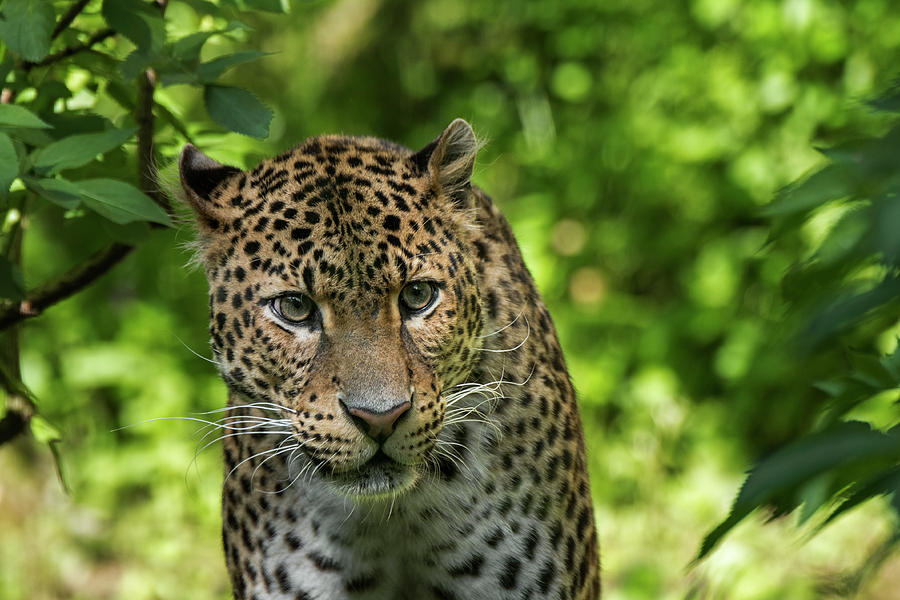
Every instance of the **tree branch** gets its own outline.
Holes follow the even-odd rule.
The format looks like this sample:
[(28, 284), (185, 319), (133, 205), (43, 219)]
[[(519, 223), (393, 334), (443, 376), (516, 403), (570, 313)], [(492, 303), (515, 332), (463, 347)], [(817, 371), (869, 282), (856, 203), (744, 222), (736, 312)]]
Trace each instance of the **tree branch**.
[(0, 311), (0, 330), (3, 330), (26, 319), (39, 315), (48, 307), (82, 290), (113, 267), (132, 251), (134, 247), (118, 243), (114, 243), (98, 252), (57, 279), (32, 290), (20, 303), (8, 303)]
[(9, 392), (6, 398), (6, 413), (0, 421), (0, 446), (13, 439), (28, 428), (31, 419), (36, 412), (35, 406), (25, 395), (16, 393)]
[(91, 0), (78, 0), (58, 22), (55, 27), (51, 35), (51, 39), (56, 39), (74, 20), (83, 10), (90, 1)]
[(138, 176), (141, 190), (149, 196), (171, 216), (172, 210), (168, 199), (161, 190), (157, 178), (155, 148), (153, 139), (154, 127), (154, 116), (153, 111), (156, 80), (155, 72), (151, 69), (147, 69), (138, 76), (138, 90), (134, 116), (138, 125), (137, 140), (137, 150)]
[(46, 66), (56, 63), (76, 54), (89, 49), (96, 44), (112, 36), (117, 32), (110, 28), (105, 28), (96, 32), (84, 43), (71, 46), (57, 52), (49, 55), (37, 62), (27, 62), (23, 63), (22, 68), (27, 72), (34, 68)]

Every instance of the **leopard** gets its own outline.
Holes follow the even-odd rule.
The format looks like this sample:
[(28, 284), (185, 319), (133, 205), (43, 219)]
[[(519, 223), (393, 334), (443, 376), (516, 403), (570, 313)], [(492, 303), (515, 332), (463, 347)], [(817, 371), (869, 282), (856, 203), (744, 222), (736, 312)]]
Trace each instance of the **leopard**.
[(181, 189), (197, 231), (196, 253), (209, 282), (210, 343), (214, 360), (228, 391), (228, 402), (217, 422), (223, 447), (222, 538), (231, 587), (236, 600), (434, 599), (439, 600), (539, 599), (592, 600), (601, 595), (599, 552), (583, 431), (575, 394), (552, 319), (524, 262), (511, 227), (489, 196), (471, 181), (479, 143), (469, 123), (457, 118), (419, 152), (377, 137), (317, 136), (247, 171), (218, 162), (188, 143), (177, 160)]

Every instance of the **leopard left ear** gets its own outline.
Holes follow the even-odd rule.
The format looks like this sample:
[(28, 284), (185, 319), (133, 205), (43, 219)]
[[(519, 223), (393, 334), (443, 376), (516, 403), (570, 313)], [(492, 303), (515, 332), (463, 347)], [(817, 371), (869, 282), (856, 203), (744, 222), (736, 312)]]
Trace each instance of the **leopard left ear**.
[(179, 173), (182, 186), (192, 207), (198, 215), (211, 216), (210, 213), (216, 212), (218, 206), (211, 196), (213, 191), (222, 183), (231, 177), (242, 172), (238, 168), (222, 164), (207, 156), (191, 144), (187, 144), (182, 151), (179, 161)]
[(435, 192), (442, 193), (456, 200), (464, 199), (469, 187), (478, 146), (472, 127), (464, 120), (458, 118), (451, 123), (438, 138), (414, 155), (412, 159), (421, 171), (427, 171), (431, 177), (435, 188)]

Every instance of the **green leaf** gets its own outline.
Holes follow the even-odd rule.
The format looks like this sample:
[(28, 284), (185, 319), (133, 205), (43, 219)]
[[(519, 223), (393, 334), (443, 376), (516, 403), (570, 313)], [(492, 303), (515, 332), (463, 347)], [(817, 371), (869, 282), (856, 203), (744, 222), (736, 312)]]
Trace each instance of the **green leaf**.
[(799, 184), (791, 186), (780, 192), (777, 198), (761, 211), (764, 216), (778, 216), (807, 211), (830, 201), (850, 195), (852, 191), (851, 182), (845, 169), (832, 164), (815, 173)]
[(138, 48), (133, 51), (122, 61), (121, 68), (122, 78), (128, 82), (133, 79), (140, 73), (149, 67), (153, 63), (156, 58), (156, 54), (147, 49)]
[(900, 302), (900, 276), (888, 276), (873, 288), (860, 293), (843, 297), (832, 302), (816, 314), (810, 320), (799, 340), (806, 348), (816, 348), (830, 338), (855, 325), (871, 311), (880, 310), (886, 306)]
[(238, 0), (238, 3), (246, 10), (258, 10), (277, 13), (284, 13), (288, 12), (288, 4), (287, 0)]
[(41, 174), (51, 175), (63, 170), (82, 166), (94, 160), (97, 156), (120, 146), (136, 132), (137, 128), (113, 129), (98, 133), (80, 134), (69, 136), (48, 145), (36, 151), (33, 155), (33, 163), (36, 171)]
[(12, 141), (9, 136), (4, 133), (0, 133), (0, 197), (5, 199), (8, 198), (9, 188), (13, 181), (18, 177), (19, 171), (19, 161), (17, 153)]
[(900, 80), (897, 80), (879, 97), (867, 103), (878, 110), (886, 112), (900, 112)]
[(81, 192), (77, 185), (64, 179), (58, 178), (25, 178), (24, 180), (26, 187), (45, 199), (68, 210), (76, 208), (81, 204)]
[(225, 71), (234, 66), (241, 63), (251, 61), (270, 54), (270, 53), (252, 50), (250, 51), (245, 51), (219, 57), (199, 65), (196, 70), (197, 76), (204, 82), (211, 83), (220, 77)]
[(900, 338), (897, 339), (898, 344), (893, 353), (882, 358), (881, 362), (885, 369), (892, 377), (895, 383), (900, 387)]
[(24, 282), (20, 268), (16, 265), (12, 263), (4, 256), (0, 256), (0, 298), (16, 300), (21, 300), (24, 296)]
[(897, 460), (900, 456), (900, 425), (885, 433), (873, 429), (867, 424), (859, 422), (843, 422), (827, 430), (810, 435), (783, 448), (757, 464), (750, 472), (733, 504), (729, 516), (705, 537), (695, 561), (704, 557), (712, 550), (725, 534), (754, 510), (776, 500), (779, 495), (806, 482), (834, 468), (854, 463), (868, 463), (881, 459)]
[(36, 62), (46, 57), (50, 50), (51, 42), (51, 33), (54, 26), (55, 18), (52, 2), (48, 0), (6, 0), (2, 6), (2, 20), (0, 20), (0, 38), (15, 52), (28, 61)]
[(50, 125), (35, 115), (27, 109), (18, 105), (2, 104), (0, 107), (0, 126), (5, 126), (31, 128), (50, 128)]
[(158, 50), (163, 47), (166, 39), (165, 24), (160, 11), (151, 3), (141, 0), (104, 0), (102, 8), (102, 15), (109, 26), (129, 39), (141, 50)]
[(832, 512), (822, 526), (829, 523), (848, 510), (873, 497), (881, 495), (894, 494), (895, 501), (900, 492), (900, 465), (880, 473), (866, 482), (854, 487), (853, 493)]
[(207, 111), (210, 117), (220, 125), (232, 131), (253, 137), (262, 138), (267, 136), (272, 114), (251, 92), (240, 88), (217, 85), (206, 85), (204, 91), (204, 98)]
[(117, 224), (124, 224), (136, 221), (150, 221), (170, 226), (172, 222), (168, 214), (145, 194), (133, 186), (121, 181), (109, 179), (95, 179), (75, 182), (84, 197), (84, 204), (102, 216)]
[(203, 46), (210, 37), (222, 32), (219, 30), (212, 30), (193, 33), (178, 40), (172, 45), (172, 56), (176, 59), (182, 61), (197, 61)]
[(47, 444), (61, 440), (61, 435), (58, 429), (52, 425), (44, 418), (40, 415), (33, 415), (29, 421), (31, 432), (34, 437), (38, 442)]

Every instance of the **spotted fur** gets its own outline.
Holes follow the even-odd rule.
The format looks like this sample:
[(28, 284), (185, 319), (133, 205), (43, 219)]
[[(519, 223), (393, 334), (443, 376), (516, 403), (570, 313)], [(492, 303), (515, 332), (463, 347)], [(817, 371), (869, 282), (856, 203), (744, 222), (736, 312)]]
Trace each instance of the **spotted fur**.
[[(188, 145), (180, 161), (182, 186), (197, 218), (201, 258), (210, 284), (210, 335), (214, 356), (230, 392), (224, 434), (223, 537), (235, 598), (251, 600), (412, 599), (594, 599), (600, 594), (598, 553), (581, 426), (573, 391), (551, 319), (527, 271), (510, 228), (489, 198), (469, 181), (477, 147), (470, 126), (459, 119), (419, 153), (376, 138), (316, 137), (248, 172), (221, 165)], [(285, 322), (273, 302), (286, 294), (306, 295), (316, 306), (302, 323)], [(409, 311), (397, 297), (409, 282), (427, 282), (435, 291), (427, 311)], [(381, 415), (403, 405), (390, 436), (376, 440), (356, 415)]]

